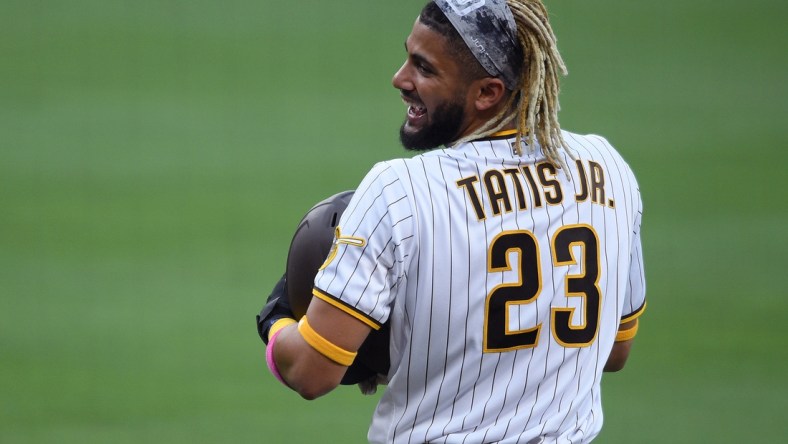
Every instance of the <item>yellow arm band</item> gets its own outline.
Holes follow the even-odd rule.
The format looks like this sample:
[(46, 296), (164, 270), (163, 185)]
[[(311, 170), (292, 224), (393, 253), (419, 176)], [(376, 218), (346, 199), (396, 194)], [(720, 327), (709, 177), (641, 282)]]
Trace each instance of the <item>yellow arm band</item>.
[(639, 324), (637, 318), (633, 327), (626, 330), (622, 330), (618, 331), (617, 336), (616, 334), (615, 342), (621, 342), (629, 340), (634, 338), (637, 333)]
[(310, 346), (323, 355), (334, 362), (343, 366), (350, 366), (353, 362), (357, 354), (356, 352), (351, 352), (337, 346), (330, 342), (315, 331), (309, 324), (305, 315), (298, 323), (298, 330), (304, 339)]
[(296, 323), (296, 320), (289, 318), (282, 318), (278, 320), (270, 327), (268, 335), (269, 340), (273, 337), (275, 333), (287, 326)]

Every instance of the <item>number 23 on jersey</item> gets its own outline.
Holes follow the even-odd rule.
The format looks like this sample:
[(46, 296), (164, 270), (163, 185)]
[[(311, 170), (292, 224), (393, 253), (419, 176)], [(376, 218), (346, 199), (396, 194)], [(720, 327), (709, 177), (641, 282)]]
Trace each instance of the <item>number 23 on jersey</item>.
[[(501, 232), (492, 242), (488, 251), (488, 268), (490, 272), (512, 271), (509, 259), (512, 253), (516, 254), (518, 265), (518, 281), (497, 286), (487, 295), (485, 309), (484, 351), (490, 353), (535, 347), (539, 340), (542, 324), (537, 322), (533, 327), (512, 331), (509, 327), (509, 310), (512, 305), (530, 304), (536, 301), (542, 290), (540, 251), (536, 238), (531, 231), (520, 230)], [(552, 335), (559, 344), (565, 347), (584, 347), (592, 344), (597, 335), (602, 294), (598, 285), (600, 273), (599, 264), (599, 239), (593, 228), (588, 225), (568, 225), (559, 229), (551, 239), (550, 251), (553, 267), (580, 265), (579, 274), (567, 274), (564, 280), (564, 293), (567, 298), (583, 298), (582, 322), (578, 325), (571, 324), (575, 308), (551, 308), (550, 320)], [(580, 257), (576, 258), (574, 253), (577, 246), (581, 252)]]

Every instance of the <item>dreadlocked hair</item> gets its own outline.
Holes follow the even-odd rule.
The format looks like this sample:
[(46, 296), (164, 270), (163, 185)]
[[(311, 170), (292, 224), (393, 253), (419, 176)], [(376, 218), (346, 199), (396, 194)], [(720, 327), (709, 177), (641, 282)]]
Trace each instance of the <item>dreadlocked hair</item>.
[(540, 0), (506, 0), (517, 25), (517, 37), (522, 53), (521, 77), (518, 82), (519, 88), (511, 93), (500, 113), (472, 134), (460, 139), (456, 143), (464, 142), (488, 136), (500, 130), (516, 118), (517, 134), (514, 148), (518, 154), (522, 154), (523, 137), (527, 138), (525, 144), (533, 151), (536, 139), (549, 160), (559, 168), (566, 167), (561, 151), (565, 151), (572, 159), (576, 158), (564, 141), (558, 119), (559, 103), (559, 75), (567, 75), (567, 70), (558, 50), (555, 35), (548, 21), (547, 10)]

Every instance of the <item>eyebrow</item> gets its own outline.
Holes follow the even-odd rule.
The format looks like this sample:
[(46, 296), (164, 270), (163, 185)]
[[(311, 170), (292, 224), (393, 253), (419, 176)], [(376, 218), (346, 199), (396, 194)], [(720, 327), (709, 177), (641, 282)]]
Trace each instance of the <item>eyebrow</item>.
[(421, 55), (416, 53), (410, 53), (407, 46), (407, 41), (405, 41), (404, 46), (407, 53), (409, 57), (413, 59), (418, 63), (425, 65), (428, 68), (433, 71), (437, 71), (435, 67), (428, 59)]

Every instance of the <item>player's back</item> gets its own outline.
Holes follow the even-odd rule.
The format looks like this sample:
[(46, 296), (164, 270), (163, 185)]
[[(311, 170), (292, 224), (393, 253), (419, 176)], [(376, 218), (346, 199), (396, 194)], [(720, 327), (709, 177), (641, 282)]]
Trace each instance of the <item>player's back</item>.
[(512, 154), (513, 137), (484, 140), (386, 163), (399, 179), (410, 205), (416, 241), (407, 265), (406, 279), (391, 311), (392, 370), (388, 388), (376, 412), (369, 439), (384, 442), (524, 442), (541, 437), (583, 442), (596, 436), (602, 424), (599, 382), (622, 316), (638, 311), (643, 301), (627, 297), (633, 279), (631, 259), (640, 260), (639, 246), (640, 196), (630, 168), (603, 138), (563, 133), (578, 160), (564, 156), (567, 168), (559, 169), (545, 159), (540, 150), (520, 156)]

